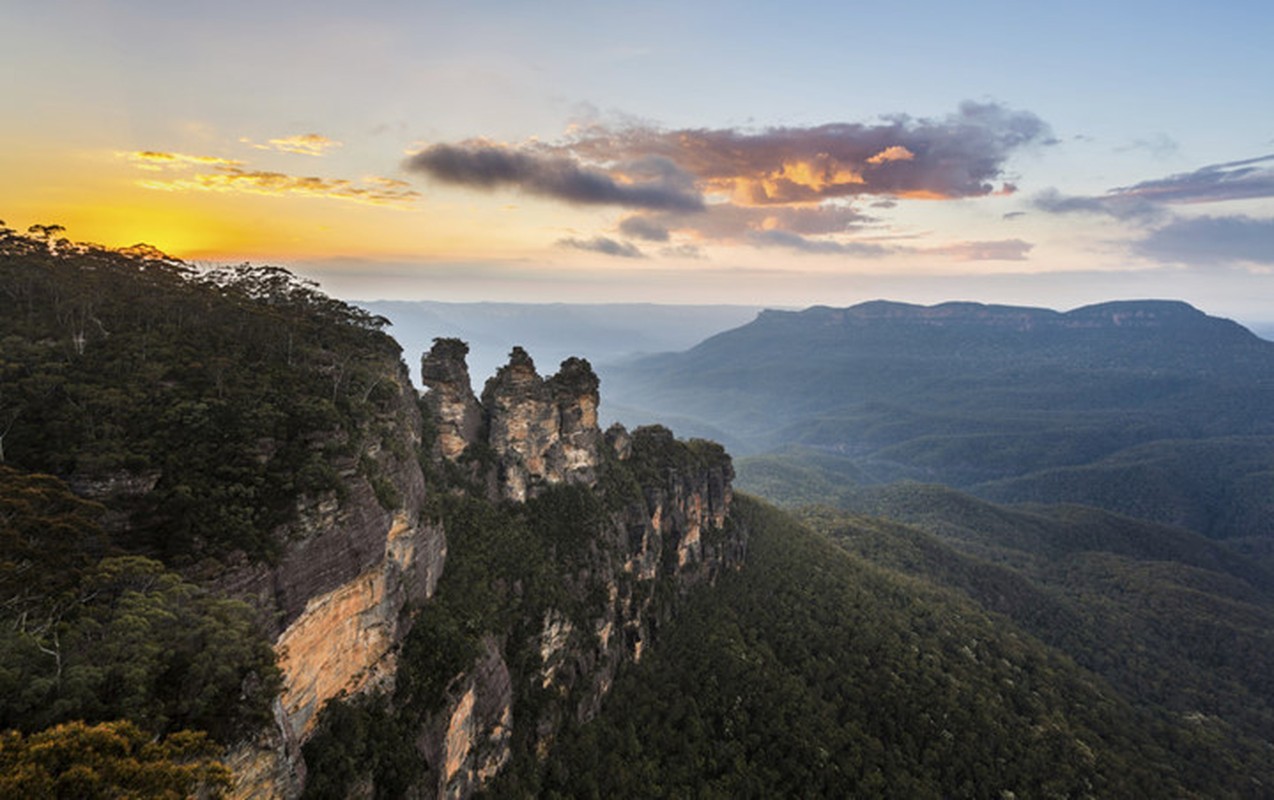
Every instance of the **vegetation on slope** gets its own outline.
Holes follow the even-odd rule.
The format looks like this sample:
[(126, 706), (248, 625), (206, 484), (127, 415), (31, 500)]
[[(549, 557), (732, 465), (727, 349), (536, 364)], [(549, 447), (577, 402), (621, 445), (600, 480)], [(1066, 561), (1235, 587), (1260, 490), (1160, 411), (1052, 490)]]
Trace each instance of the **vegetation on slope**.
[(550, 756), (546, 776), (535, 790), (544, 797), (1000, 797), (1259, 797), (1274, 781), (1267, 748), (1227, 739), (1205, 721), (1176, 723), (1135, 708), (1099, 679), (1000, 617), (992, 617), (956, 593), (869, 563), (771, 508), (741, 497), (734, 507), (750, 528), (748, 568), (723, 578), (713, 591), (699, 593), (657, 649), (619, 679), (599, 719), (571, 730)]
[(1005, 508), (942, 487), (901, 485), (862, 491), (853, 514), (826, 508), (801, 510), (801, 517), (855, 554), (927, 582), (957, 590), (988, 611), (1000, 614), (1106, 679), (1127, 698), (1146, 707), (1163, 710), (1177, 719), (1206, 718), (1221, 728), (1274, 743), (1274, 576), (1266, 568), (1221, 545), (1189, 532), (1077, 506)]
[(0, 317), (0, 461), (29, 471), (53, 474), (106, 497), (114, 512), (126, 518), (124, 548), (178, 565), (239, 549), (258, 559), (275, 557), (282, 545), (270, 533), (295, 513), (297, 495), (338, 488), (332, 460), (357, 453), (357, 440), (397, 389), (385, 376), (397, 374), (399, 347), (380, 330), (385, 321), (328, 297), (280, 268), (246, 266), (205, 273), (144, 246), (117, 252), (60, 238), (60, 228), (37, 226), (26, 236), (0, 226), (0, 289), (6, 310)]
[[(438, 482), (431, 511), (448, 531), (447, 566), (431, 602), (418, 611), (402, 647), (393, 693), (329, 702), (321, 714), (318, 729), (303, 749), (308, 771), (304, 797), (318, 800), (345, 798), (355, 786), (369, 786), (375, 797), (398, 797), (412, 784), (436, 782), (440, 764), (425, 764), (411, 743), (430, 716), (440, 712), (489, 644), (497, 643), (511, 674), (513, 692), (511, 758), (504, 772), (507, 785), (534, 785), (542, 769), (538, 753), (544, 733), (575, 718), (595, 701), (589, 677), (573, 664), (562, 668), (555, 683), (545, 683), (541, 634), (550, 615), (572, 625), (565, 650), (584, 664), (595, 663), (598, 640), (594, 625), (611, 602), (610, 580), (622, 581), (615, 590), (638, 606), (649, 597), (652, 626), (667, 623), (680, 602), (673, 575), (676, 553), (666, 545), (664, 570), (655, 580), (643, 580), (620, 571), (628, 534), (623, 514), (635, 508), (640, 518), (650, 515), (647, 496), (657, 496), (670, 478), (720, 466), (729, 459), (718, 444), (702, 441), (679, 442), (665, 429), (653, 427), (633, 430), (631, 456), (622, 462), (607, 448), (597, 487), (551, 485), (524, 503), (493, 503), (461, 474), (434, 474)], [(708, 530), (703, 535), (710, 544), (721, 532)]]
[(24, 236), (0, 225), (0, 570), (0, 729), (8, 729), (2, 755), (31, 780), (32, 793), (124, 792), (180, 795), (224, 784), (224, 771), (211, 760), (221, 748), (268, 723), (280, 676), (254, 610), (188, 581), (177, 569), (215, 574), (218, 560), (237, 552), (268, 561), (282, 550), (275, 531), (295, 514), (299, 495), (342, 490), (333, 462), (345, 460), (374, 480), (374, 465), (354, 464), (367, 438), (379, 436), (384, 411), (398, 402), (398, 346), (379, 330), (384, 321), (327, 297), (282, 269), (246, 267), (203, 272), (145, 246), (116, 251), (66, 240), (57, 226), (35, 226)]

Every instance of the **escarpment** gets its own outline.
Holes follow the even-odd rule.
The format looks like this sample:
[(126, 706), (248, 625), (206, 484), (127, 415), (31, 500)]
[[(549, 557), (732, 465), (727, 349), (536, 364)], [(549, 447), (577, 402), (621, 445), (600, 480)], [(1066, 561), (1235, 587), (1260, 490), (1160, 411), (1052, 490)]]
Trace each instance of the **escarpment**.
[[(310, 783), (353, 793), (403, 779), (417, 797), (468, 797), (511, 769), (534, 770), (563, 725), (595, 716), (623, 664), (638, 660), (673, 616), (685, 591), (743, 563), (746, 533), (730, 521), (732, 465), (723, 448), (705, 441), (680, 442), (662, 427), (599, 430), (599, 381), (586, 361), (569, 358), (555, 375), (542, 379), (528, 354), (518, 347), (477, 398), (470, 387), (464, 342), (441, 338), (422, 360), (423, 393), (418, 404), (406, 392), (378, 422), (385, 440), (336, 464), (346, 491), (302, 499), (278, 565), (242, 565), (219, 578), (220, 586), (266, 610), (283, 676), (274, 732), (235, 752), (236, 796), (297, 796)], [(376, 714), (402, 735), (394, 742), (375, 746), (408, 753), (390, 769), (381, 757), (348, 755), (350, 732), (341, 727), (358, 714)], [(341, 758), (356, 763), (357, 787), (329, 769)]]
[(520, 348), (477, 397), (470, 386), (463, 341), (441, 339), (422, 360), (423, 396), (414, 389), (384, 319), (331, 298), (281, 268), (248, 266), (206, 271), (147, 250), (121, 251), (22, 236), (0, 226), (0, 276), (12, 302), (2, 315), (5, 426), (0, 498), (22, 523), (22, 535), (0, 535), (0, 623), (15, 644), (0, 648), (0, 671), (17, 691), (0, 692), (5, 723), (32, 733), (75, 719), (124, 720), (156, 738), (186, 730), (211, 737), (234, 773), (233, 797), (360, 796), (464, 797), (511, 774), (532, 774), (564, 725), (594, 715), (623, 664), (641, 657), (689, 590), (741, 562), (744, 534), (729, 518), (731, 460), (715, 445), (678, 442), (663, 429), (598, 430), (599, 382), (586, 361), (570, 359), (546, 379)]

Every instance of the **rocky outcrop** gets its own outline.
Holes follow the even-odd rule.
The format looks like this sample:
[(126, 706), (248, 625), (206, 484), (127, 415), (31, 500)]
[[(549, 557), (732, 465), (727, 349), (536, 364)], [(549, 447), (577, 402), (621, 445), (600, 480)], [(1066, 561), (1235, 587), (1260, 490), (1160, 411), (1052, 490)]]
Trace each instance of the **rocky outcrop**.
[(439, 454), (448, 461), (457, 462), (470, 446), (486, 447), (493, 457), (491, 481), (498, 497), (520, 503), (533, 496), (544, 486), (565, 483), (594, 485), (603, 436), (598, 426), (599, 382), (587, 360), (572, 357), (563, 362), (558, 373), (544, 380), (537, 372), (533, 360), (522, 347), (513, 347), (509, 361), (485, 385), (480, 402), (473, 398), (465, 358), (468, 347), (456, 339), (438, 339), (422, 361), (422, 379), (428, 390), (426, 401), (435, 414)]
[(468, 446), (478, 440), (483, 419), (482, 410), (473, 392), (465, 359), (468, 352), (468, 345), (461, 340), (450, 338), (437, 338), (430, 352), (422, 357), (421, 375), (423, 384), (427, 390), (425, 400), (433, 414), (436, 427), (436, 447), (439, 455), (453, 461), (460, 456)]
[(463, 676), (455, 692), (456, 700), (426, 726), (417, 745), (429, 763), (439, 765), (426, 792), (438, 798), (461, 798), (469, 796), (497, 774), (510, 758), (510, 741), (513, 729), (513, 687), (509, 670), (503, 659), (498, 642), (491, 636), (483, 640), (482, 655), (473, 669)]
[[(725, 570), (741, 567), (746, 551), (746, 535), (729, 520), (733, 473), (730, 458), (719, 445), (704, 441), (681, 442), (660, 425), (639, 428), (630, 434), (618, 424), (607, 431), (604, 441), (611, 453), (597, 471), (614, 471), (608, 484), (615, 493), (615, 474), (634, 479), (633, 489), (599, 526), (584, 561), (561, 566), (566, 573), (565, 605), (553, 606), (531, 622), (535, 632), (528, 641), (502, 641), (503, 658), (531, 659), (539, 667), (515, 686), (514, 697), (536, 696), (536, 718), (517, 717), (522, 734), (531, 736), (537, 754), (547, 753), (563, 724), (583, 722), (597, 714), (623, 663), (640, 660), (646, 647), (657, 638), (658, 628), (674, 615), (681, 596), (692, 586), (712, 582)], [(445, 762), (437, 744), (430, 763), (445, 764), (439, 796), (457, 796), (452, 766), (471, 763), (497, 764), (509, 757), (506, 721), (496, 712), (472, 713), (485, 680), (462, 679), (451, 693), (444, 717), (452, 722), (447, 730), (465, 732), (448, 738)], [(485, 778), (481, 768), (468, 768), (464, 773), (468, 792), (484, 787)], [(474, 674), (490, 672), (495, 654), (489, 650)], [(467, 741), (474, 748), (472, 756), (464, 747)], [(497, 744), (507, 742), (503, 757)]]
[[(548, 751), (562, 725), (596, 715), (622, 664), (639, 659), (686, 590), (742, 563), (746, 538), (729, 521), (731, 462), (721, 447), (704, 441), (680, 442), (658, 425), (629, 432), (616, 424), (603, 435), (598, 426), (599, 381), (586, 361), (568, 358), (550, 378), (540, 378), (529, 355), (515, 347), (506, 366), (487, 382), (480, 403), (471, 391), (462, 341), (439, 339), (421, 362), (427, 392), (421, 405), (404, 389), (402, 403), (375, 427), (404, 437), (405, 448), (373, 440), (338, 464), (345, 495), (301, 498), (296, 521), (279, 534), (289, 545), (275, 566), (240, 564), (217, 579), (220, 587), (263, 608), (263, 625), (273, 633), (284, 685), (275, 707), (277, 726), (229, 755), (238, 780), (234, 797), (294, 797), (306, 783), (301, 745), (313, 733), (320, 709), (333, 698), (382, 689), (392, 697), (401, 643), (411, 624), (406, 609), (431, 601), (448, 549), (441, 521), (423, 513), (427, 490), (419, 461), (403, 454), (423, 453), (440, 483), (428, 491), (459, 492), (475, 486), (512, 515), (519, 513), (507, 504), (533, 501), (558, 487), (605, 485), (602, 516), (590, 523), (591, 536), (561, 568), (553, 603), (506, 630), (485, 631), (473, 664), (449, 679), (439, 707), (420, 723), (415, 743), (426, 775), (413, 790), (421, 797), (463, 798), (483, 789), (514, 758), (515, 731), (540, 756)], [(390, 509), (367, 476), (369, 459), (372, 473), (391, 484), (400, 502)], [(431, 445), (421, 437), (427, 429), (436, 434)], [(432, 418), (418, 417), (421, 406)]]

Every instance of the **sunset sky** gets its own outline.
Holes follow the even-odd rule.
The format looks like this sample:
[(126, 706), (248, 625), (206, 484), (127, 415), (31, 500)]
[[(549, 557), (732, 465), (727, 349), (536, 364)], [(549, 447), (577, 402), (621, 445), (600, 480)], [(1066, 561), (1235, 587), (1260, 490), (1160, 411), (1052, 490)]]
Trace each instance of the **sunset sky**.
[(1242, 320), (1274, 320), (1274, 6), (1266, 2), (894, 2), (890, 3), (610, 2), (140, 2), (7, 2), (0, 34), (6, 105), (0, 126), (0, 216), (12, 229), (40, 223), (65, 225), (71, 238), (116, 246), (147, 242), (196, 263), (246, 260), (288, 265), (343, 298), (844, 305), (878, 297), (927, 303), (955, 299), (1064, 307), (1114, 298), (1172, 297)]

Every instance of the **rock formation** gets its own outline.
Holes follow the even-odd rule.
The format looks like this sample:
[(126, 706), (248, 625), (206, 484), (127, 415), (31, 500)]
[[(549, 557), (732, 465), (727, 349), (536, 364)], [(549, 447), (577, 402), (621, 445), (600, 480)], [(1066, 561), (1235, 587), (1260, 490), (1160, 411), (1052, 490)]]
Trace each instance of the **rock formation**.
[[(598, 426), (599, 381), (586, 360), (571, 358), (549, 379), (540, 378), (529, 355), (518, 347), (476, 399), (465, 362), (466, 344), (440, 338), (422, 360), (425, 401), (418, 405), (400, 374), (403, 398), (391, 418), (378, 420), (378, 429), (403, 438), (406, 448), (373, 442), (338, 465), (346, 495), (301, 498), (297, 520), (279, 534), (289, 543), (277, 565), (242, 564), (217, 578), (218, 587), (263, 608), (263, 625), (273, 634), (285, 685), (275, 708), (278, 729), (234, 750), (229, 761), (237, 776), (234, 797), (295, 797), (306, 783), (300, 746), (313, 732), (320, 709), (334, 698), (394, 687), (399, 645), (411, 625), (407, 609), (430, 601), (443, 570), (447, 547), (442, 522), (424, 513), (427, 492), (463, 490), (456, 483), (428, 487), (416, 451), (441, 475), (446, 464), (497, 503), (528, 503), (560, 486), (593, 487), (610, 474), (606, 515), (596, 523), (593, 541), (561, 569), (562, 602), (529, 622), (534, 634), (486, 631), (473, 664), (449, 680), (441, 707), (425, 720), (414, 742), (428, 773), (416, 790), (421, 797), (465, 798), (482, 789), (513, 757), (514, 726), (529, 732), (537, 752), (547, 752), (562, 725), (596, 715), (621, 663), (639, 658), (684, 591), (742, 563), (746, 538), (728, 519), (733, 473), (729, 456), (715, 443), (678, 441), (659, 425), (628, 431), (616, 424), (603, 435)], [(401, 498), (398, 508), (385, 508), (358, 465), (370, 459)], [(528, 687), (542, 694), (533, 717), (518, 717), (515, 706)], [(527, 676), (526, 652), (538, 666)], [(434, 431), (432, 444), (421, 432)]]
[(438, 451), (446, 460), (457, 462), (471, 445), (485, 445), (495, 457), (495, 483), (500, 498), (521, 502), (536, 494), (538, 487), (563, 483), (594, 485), (601, 458), (599, 450), (603, 438), (598, 426), (599, 382), (587, 360), (572, 357), (563, 362), (557, 374), (545, 380), (537, 373), (533, 360), (521, 347), (513, 347), (509, 361), (485, 385), (480, 403), (473, 397), (466, 362), (467, 346), (455, 339), (438, 339), (422, 360), (422, 380), (429, 390), (425, 398), (437, 417)]
[(478, 440), (482, 417), (482, 410), (472, 390), (465, 358), (468, 352), (468, 345), (461, 340), (450, 338), (436, 338), (431, 351), (422, 357), (422, 382), (427, 389), (426, 400), (434, 415), (437, 432), (437, 449), (443, 457), (454, 460), (472, 443)]

